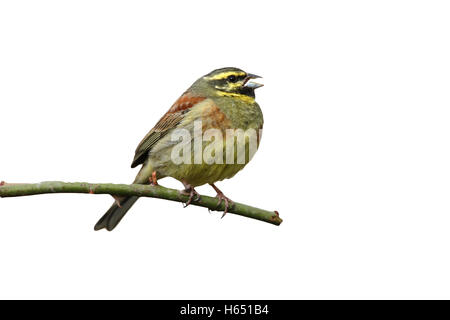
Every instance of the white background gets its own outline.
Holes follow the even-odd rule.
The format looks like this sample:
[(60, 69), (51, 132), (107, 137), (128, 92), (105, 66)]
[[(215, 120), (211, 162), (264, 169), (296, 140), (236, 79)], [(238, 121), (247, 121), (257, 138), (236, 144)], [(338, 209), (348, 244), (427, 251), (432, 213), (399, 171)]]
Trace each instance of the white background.
[[(265, 87), (256, 92), (265, 117), (265, 130), (260, 150), (250, 164), (234, 178), (218, 184), (233, 200), (279, 211), (284, 223), (279, 227), (230, 214), (222, 220), (219, 213), (209, 214), (206, 209), (155, 199), (141, 199), (114, 232), (94, 232), (92, 227), (113, 201), (108, 195), (53, 195), (0, 199), (0, 298), (316, 298), (450, 298), (450, 200), (450, 94), (450, 9), (447, 1), (221, 1), (0, 1), (0, 179), (9, 182), (36, 182), (48, 180), (130, 183), (138, 171), (129, 168), (137, 143), (186, 88), (199, 77), (218, 67), (233, 66), (264, 76)], [(180, 183), (170, 179), (159, 181), (166, 186), (181, 188)], [(215, 195), (210, 187), (199, 187), (200, 192)]]

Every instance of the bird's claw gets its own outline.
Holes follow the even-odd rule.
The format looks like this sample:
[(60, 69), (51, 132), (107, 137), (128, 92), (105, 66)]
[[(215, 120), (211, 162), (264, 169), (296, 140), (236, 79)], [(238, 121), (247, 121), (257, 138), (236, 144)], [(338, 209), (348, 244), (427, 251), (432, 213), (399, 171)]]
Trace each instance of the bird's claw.
[(234, 206), (234, 202), (223, 194), (223, 192), (212, 183), (210, 183), (211, 187), (215, 190), (217, 194), (216, 196), (219, 200), (215, 209), (213, 210), (216, 210), (221, 206), (222, 202), (223, 201), (225, 205), (224, 212), (221, 218), (223, 218), (226, 214), (228, 211), (228, 209)]
[(201, 198), (200, 194), (193, 188), (192, 187), (180, 191), (180, 194), (184, 195), (189, 196), (189, 198), (187, 202), (183, 204), (184, 209), (185, 208), (193, 202), (191, 201), (199, 201)]
[(218, 192), (216, 196), (216, 198), (218, 198), (219, 199), (216, 207), (216, 211), (219, 208), (223, 201), (225, 205), (225, 207), (224, 212), (221, 218), (223, 218), (227, 213), (229, 208), (231, 208), (234, 204), (234, 202), (223, 194), (222, 192)]

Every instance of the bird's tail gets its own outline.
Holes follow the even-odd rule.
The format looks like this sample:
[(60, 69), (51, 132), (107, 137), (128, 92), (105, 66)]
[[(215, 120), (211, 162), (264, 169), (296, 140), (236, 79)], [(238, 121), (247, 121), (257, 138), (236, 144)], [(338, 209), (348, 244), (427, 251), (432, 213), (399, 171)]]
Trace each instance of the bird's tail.
[(100, 219), (95, 225), (94, 230), (99, 230), (105, 228), (109, 231), (112, 231), (117, 225), (132, 206), (138, 199), (140, 197), (134, 196), (126, 197), (118, 199), (110, 208)]
[[(133, 205), (137, 201), (139, 197), (135, 196), (131, 196), (129, 197), (115, 197), (116, 201), (104, 215), (100, 219), (95, 225), (94, 230), (99, 230), (105, 228), (109, 231), (112, 231), (118, 224), (124, 216)], [(149, 177), (152, 175), (153, 169), (152, 163), (150, 161), (146, 161), (141, 168), (134, 181), (133, 184), (149, 184)]]

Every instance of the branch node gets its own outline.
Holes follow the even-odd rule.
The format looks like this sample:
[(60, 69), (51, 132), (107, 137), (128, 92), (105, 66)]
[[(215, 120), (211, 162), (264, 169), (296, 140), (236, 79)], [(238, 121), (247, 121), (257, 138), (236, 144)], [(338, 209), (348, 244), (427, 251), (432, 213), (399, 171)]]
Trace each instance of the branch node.
[[(78, 182), (68, 183), (56, 181), (48, 181), (35, 184), (11, 183), (0, 181), (0, 197), (12, 197), (54, 193), (74, 193), (97, 194), (107, 194), (112, 195), (119, 207), (121, 206), (120, 201), (123, 197), (129, 197), (133, 196), (142, 197), (150, 197), (180, 202), (183, 203), (183, 199), (185, 198), (179, 190), (171, 189), (158, 185), (137, 185), (111, 184), (107, 183), (101, 184), (94, 184), (83, 182)], [(235, 203), (228, 208), (228, 212), (276, 225), (281, 224), (282, 220), (279, 216), (278, 211), (269, 211), (250, 206), (240, 203)], [(217, 198), (202, 195), (200, 199), (193, 200), (191, 204), (207, 208), (210, 211), (217, 211), (220, 206), (217, 202)]]

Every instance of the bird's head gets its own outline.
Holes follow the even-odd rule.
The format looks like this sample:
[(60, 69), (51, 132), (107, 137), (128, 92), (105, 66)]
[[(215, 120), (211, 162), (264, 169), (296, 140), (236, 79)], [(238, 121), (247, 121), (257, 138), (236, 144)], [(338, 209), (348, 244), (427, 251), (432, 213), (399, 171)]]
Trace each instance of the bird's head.
[(196, 81), (193, 86), (201, 88), (209, 94), (217, 96), (223, 96), (240, 97), (244, 98), (249, 97), (254, 98), (255, 96), (254, 90), (264, 85), (249, 80), (261, 77), (233, 67), (228, 67), (215, 70), (207, 74)]

